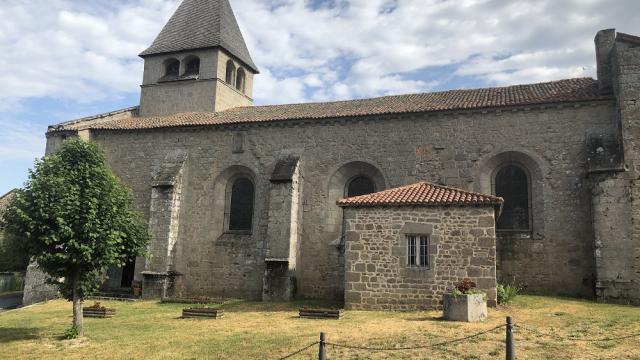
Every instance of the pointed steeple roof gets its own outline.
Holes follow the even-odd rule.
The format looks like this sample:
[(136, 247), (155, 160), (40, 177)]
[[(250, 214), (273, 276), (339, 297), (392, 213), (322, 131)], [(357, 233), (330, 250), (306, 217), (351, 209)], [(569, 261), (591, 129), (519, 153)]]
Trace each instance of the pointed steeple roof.
[(188, 50), (216, 47), (222, 47), (243, 62), (257, 74), (258, 70), (251, 57), (230, 4), (228, 0), (184, 0), (156, 38), (151, 46), (140, 54), (141, 57), (158, 54)]

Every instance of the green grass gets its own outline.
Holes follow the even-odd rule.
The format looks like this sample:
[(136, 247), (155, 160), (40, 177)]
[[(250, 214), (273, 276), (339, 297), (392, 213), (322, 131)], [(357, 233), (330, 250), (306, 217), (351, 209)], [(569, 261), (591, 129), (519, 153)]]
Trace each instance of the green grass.
[[(180, 319), (183, 304), (161, 304), (152, 300), (132, 303), (103, 301), (102, 305), (117, 308), (116, 317), (109, 319), (85, 319), (85, 338), (75, 340), (62, 340), (63, 332), (71, 326), (71, 303), (59, 300), (0, 314), (0, 352), (17, 359), (234, 359), (276, 359), (318, 340), (320, 331), (325, 331), (330, 342), (375, 347), (392, 347), (425, 345), (470, 335), (502, 324), (506, 315), (512, 315), (515, 322), (545, 334), (557, 334), (567, 339), (609, 338), (640, 332), (640, 308), (635, 307), (601, 304), (580, 300), (522, 295), (516, 298), (509, 307), (490, 309), (489, 319), (481, 324), (443, 322), (440, 312), (365, 312), (347, 311), (345, 318), (338, 320), (311, 320), (297, 318), (297, 311), (302, 305), (328, 307), (332, 303), (320, 301), (299, 301), (287, 303), (233, 302), (224, 306), (225, 318), (216, 320)], [(590, 342), (553, 339), (526, 331), (515, 329), (517, 359), (640, 359), (639, 337), (618, 341)], [(423, 358), (446, 359), (491, 359), (504, 357), (504, 328), (490, 334), (458, 344), (430, 349), (393, 352), (365, 352), (328, 346), (328, 359), (404, 359)], [(299, 359), (317, 359), (317, 346), (294, 358)]]

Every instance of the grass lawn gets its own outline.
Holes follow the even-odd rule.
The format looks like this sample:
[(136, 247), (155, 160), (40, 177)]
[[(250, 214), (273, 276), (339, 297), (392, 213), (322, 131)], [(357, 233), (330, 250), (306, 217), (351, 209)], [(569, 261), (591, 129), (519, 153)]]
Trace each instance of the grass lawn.
[[(109, 319), (85, 319), (85, 338), (80, 340), (61, 340), (61, 335), (71, 324), (71, 303), (59, 300), (26, 308), (0, 313), (0, 357), (7, 359), (134, 359), (276, 359), (318, 340), (320, 331), (326, 332), (328, 342), (375, 347), (408, 347), (436, 343), (473, 334), (503, 324), (506, 315), (513, 316), (514, 322), (546, 334), (556, 334), (568, 339), (609, 338), (640, 333), (640, 307), (599, 304), (586, 301), (549, 297), (519, 296), (509, 308), (490, 309), (489, 319), (481, 325), (441, 321), (441, 312), (348, 312), (342, 320), (311, 320), (298, 318), (297, 310), (302, 304), (323, 305), (319, 302), (270, 303), (238, 302), (225, 306), (225, 318), (216, 320), (180, 319), (182, 305), (144, 301), (132, 303), (116, 302), (101, 302), (117, 309), (116, 317)], [(554, 339), (518, 329), (515, 334), (517, 359), (640, 359), (640, 337), (614, 341), (594, 342)], [(504, 358), (504, 328), (481, 337), (439, 348), (391, 352), (368, 352), (327, 347), (328, 359), (413, 359), (485, 359)], [(318, 347), (314, 347), (293, 359), (316, 359)]]

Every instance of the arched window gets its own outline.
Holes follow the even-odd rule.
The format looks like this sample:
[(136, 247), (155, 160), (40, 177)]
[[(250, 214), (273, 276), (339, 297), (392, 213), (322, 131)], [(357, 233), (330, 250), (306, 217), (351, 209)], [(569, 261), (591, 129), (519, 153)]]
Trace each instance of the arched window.
[(241, 68), (239, 68), (237, 72), (236, 87), (236, 89), (244, 93), (245, 89), (245, 71)]
[(228, 230), (235, 231), (250, 231), (252, 226), (254, 199), (254, 185), (252, 181), (245, 177), (241, 177), (233, 181), (230, 192), (228, 214)]
[(497, 222), (497, 230), (509, 230), (530, 231), (530, 202), (529, 177), (526, 171), (518, 165), (514, 164), (508, 164), (501, 167), (497, 172), (495, 176), (495, 191), (496, 195), (502, 197), (504, 201), (502, 212)]
[(369, 177), (365, 176), (359, 175), (350, 180), (347, 186), (346, 193), (345, 195), (348, 197), (364, 195), (369, 194), (375, 192), (375, 186), (373, 182)]
[(199, 75), (200, 63), (200, 59), (195, 56), (191, 56), (186, 59), (185, 60), (185, 71), (184, 75), (186, 76), (193, 75)]
[(179, 74), (180, 67), (180, 63), (177, 59), (173, 58), (169, 58), (171, 59), (167, 59), (164, 63), (165, 67), (165, 77), (178, 76)]
[(236, 70), (235, 66), (232, 60), (228, 60), (226, 66), (226, 76), (225, 81), (233, 86), (235, 85)]

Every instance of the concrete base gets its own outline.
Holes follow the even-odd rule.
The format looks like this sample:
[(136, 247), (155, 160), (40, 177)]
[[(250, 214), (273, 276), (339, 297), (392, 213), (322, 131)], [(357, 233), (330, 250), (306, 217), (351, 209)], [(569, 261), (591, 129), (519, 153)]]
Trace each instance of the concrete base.
[(477, 322), (484, 321), (487, 317), (487, 303), (485, 294), (477, 294), (461, 295), (455, 296), (451, 294), (443, 294), (444, 316), (445, 319), (454, 321), (473, 322)]
[(291, 276), (289, 269), (289, 263), (286, 261), (267, 261), (267, 264), (263, 281), (263, 286), (262, 301), (289, 301), (293, 299), (295, 295), (295, 290), (296, 286), (295, 281), (295, 277)]
[(143, 277), (142, 292), (142, 299), (155, 299), (167, 297), (175, 295), (175, 287), (176, 277), (181, 276), (181, 274), (172, 272), (159, 272), (145, 271), (141, 273)]

